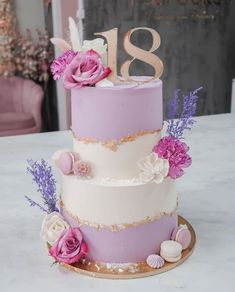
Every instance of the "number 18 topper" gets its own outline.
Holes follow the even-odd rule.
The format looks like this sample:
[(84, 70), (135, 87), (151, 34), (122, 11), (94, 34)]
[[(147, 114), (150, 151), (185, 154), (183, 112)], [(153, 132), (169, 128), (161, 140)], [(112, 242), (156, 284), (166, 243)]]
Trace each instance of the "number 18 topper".
[[(135, 80), (130, 76), (129, 72), (130, 66), (133, 61), (137, 59), (148, 64), (153, 67), (155, 72), (153, 77), (151, 77), (146, 81), (142, 82), (148, 82), (155, 79), (159, 78), (162, 74), (163, 70), (163, 64), (159, 57), (152, 53), (159, 48), (161, 42), (158, 32), (151, 28), (143, 27), (138, 27), (130, 30), (125, 34), (124, 39), (124, 48), (128, 54), (132, 57), (130, 60), (126, 60), (122, 65), (120, 70), (122, 81), (135, 81), (140, 82)], [(99, 35), (103, 36), (106, 40), (108, 45), (108, 55), (107, 62), (112, 71), (108, 78), (110, 81), (115, 82), (120, 81), (117, 74), (117, 51), (118, 33), (118, 29), (114, 27), (114, 29), (104, 32), (95, 33), (95, 35)], [(152, 45), (149, 51), (147, 51), (136, 46), (131, 43), (131, 35), (135, 32), (141, 30), (145, 30), (151, 33), (152, 37)]]

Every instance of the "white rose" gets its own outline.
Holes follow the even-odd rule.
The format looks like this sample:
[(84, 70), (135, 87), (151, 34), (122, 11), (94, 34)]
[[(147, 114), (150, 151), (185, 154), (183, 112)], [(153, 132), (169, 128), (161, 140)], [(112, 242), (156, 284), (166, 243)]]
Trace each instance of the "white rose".
[(43, 221), (40, 234), (43, 239), (51, 245), (53, 245), (60, 236), (64, 230), (68, 229), (69, 227), (68, 223), (64, 221), (64, 220), (60, 214), (56, 212), (52, 212), (45, 217)]
[(107, 65), (107, 44), (104, 44), (104, 40), (101, 38), (95, 38), (97, 39), (89, 40), (84, 40), (83, 42), (82, 49), (83, 51), (87, 51), (92, 49), (96, 51), (101, 55), (101, 60), (102, 58), (103, 65)]
[(159, 158), (157, 154), (152, 152), (151, 154), (145, 157), (141, 158), (138, 162), (138, 166), (141, 171), (139, 176), (141, 181), (146, 182), (152, 181), (152, 180), (158, 184), (162, 182), (165, 177), (167, 176), (169, 169), (169, 164), (167, 160), (160, 158)]

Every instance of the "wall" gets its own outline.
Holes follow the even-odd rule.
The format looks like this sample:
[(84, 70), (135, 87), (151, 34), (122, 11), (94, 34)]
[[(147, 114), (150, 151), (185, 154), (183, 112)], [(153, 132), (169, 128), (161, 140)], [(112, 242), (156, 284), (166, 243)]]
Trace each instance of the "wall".
[[(69, 3), (67, 1), (61, 0), (61, 5), (62, 27), (62, 32), (63, 38), (67, 40), (69, 38), (68, 33), (68, 18), (69, 16), (73, 18), (76, 22), (77, 20), (77, 13), (79, 0), (70, 0)], [(66, 96), (63, 98), (66, 98), (66, 113), (64, 112), (60, 112), (62, 116), (60, 117), (64, 119), (63, 115), (66, 115), (66, 124), (65, 129), (69, 129), (71, 126), (71, 95), (69, 90), (66, 90)]]
[[(68, 17), (71, 16), (77, 21), (75, 16), (76, 16), (78, 8), (79, 0), (70, 0), (68, 1), (64, 0), (52, 0), (52, 4), (53, 22), (54, 37), (62, 38), (68, 40)], [(57, 97), (58, 112), (59, 124), (59, 129), (64, 130), (70, 128), (71, 124), (71, 112), (70, 93), (63, 88), (62, 80), (58, 80), (60, 81), (56, 81)], [(57, 56), (61, 55), (61, 51), (55, 48), (55, 55)]]
[(17, 19), (17, 24), (20, 31), (24, 33), (27, 28), (31, 29), (33, 32), (33, 36), (35, 36), (35, 30), (38, 29), (43, 30), (45, 29), (44, 10), (44, 1), (42, 0), (13, 0), (14, 5)]
[[(172, 95), (175, 89), (180, 88), (184, 93), (201, 85), (205, 88), (200, 95), (200, 99), (198, 109), (198, 114), (202, 115), (229, 112), (231, 99), (231, 90), (232, 80), (235, 76), (235, 27), (234, 23), (235, 13), (235, 1), (224, 0), (111, 0), (85, 0), (85, 19), (84, 23), (85, 31), (85, 39), (94, 38), (93, 32), (105, 31), (115, 27), (119, 27), (119, 64), (129, 57), (124, 51), (122, 44), (123, 34), (132, 27), (145, 26), (151, 27), (157, 30), (161, 36), (161, 47), (155, 52), (163, 61), (165, 69), (161, 78), (164, 83), (164, 99), (165, 103)], [(142, 47), (148, 49), (151, 43), (151, 38), (147, 33), (137, 34), (133, 37), (133, 41)], [(152, 72), (150, 67), (142, 62), (135, 61), (132, 68), (136, 75), (151, 74)]]

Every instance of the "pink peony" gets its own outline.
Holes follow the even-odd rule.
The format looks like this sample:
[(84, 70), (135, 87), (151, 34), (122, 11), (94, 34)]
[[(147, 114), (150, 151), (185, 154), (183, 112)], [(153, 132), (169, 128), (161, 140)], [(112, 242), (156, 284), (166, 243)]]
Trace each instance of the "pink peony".
[(68, 64), (70, 64), (73, 59), (77, 54), (77, 53), (71, 50), (68, 51), (64, 53), (59, 57), (55, 59), (52, 63), (50, 67), (52, 75), (53, 75), (53, 79), (56, 80), (60, 79), (60, 78), (63, 74)]
[(88, 250), (87, 244), (83, 241), (83, 237), (81, 232), (79, 228), (74, 228), (70, 227), (70, 228), (64, 231), (59, 238), (51, 248), (50, 248), (49, 252), (51, 256), (55, 258), (55, 260), (61, 263), (71, 264), (77, 262), (83, 257), (85, 256)]
[(79, 160), (80, 161), (76, 161), (73, 166), (73, 170), (75, 175), (79, 177), (88, 177), (91, 173), (91, 169), (90, 165), (86, 162)]
[(72, 61), (67, 67), (64, 74), (64, 87), (68, 89), (76, 88), (80, 88), (83, 86), (90, 86), (95, 84), (101, 80), (105, 78), (111, 73), (111, 69), (102, 65), (102, 61), (100, 56), (95, 50), (90, 50), (85, 52), (78, 52), (76, 56)]
[(183, 175), (184, 173), (183, 168), (189, 167), (190, 166), (192, 161), (191, 157), (186, 153), (189, 149), (189, 147), (185, 143), (173, 137), (168, 136), (170, 137), (165, 137), (160, 140), (157, 145), (154, 146), (153, 151), (159, 155), (159, 157), (163, 158), (168, 160), (169, 164), (169, 171), (168, 175), (172, 178), (174, 179), (179, 177)]

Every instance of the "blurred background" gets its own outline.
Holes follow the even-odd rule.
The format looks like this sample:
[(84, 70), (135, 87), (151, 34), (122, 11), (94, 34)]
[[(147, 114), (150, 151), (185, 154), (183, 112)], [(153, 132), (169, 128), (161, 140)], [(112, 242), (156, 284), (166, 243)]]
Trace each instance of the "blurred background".
[[(15, 135), (46, 131), (64, 130), (70, 128), (70, 93), (65, 91), (60, 81), (54, 83), (49, 71), (49, 67), (54, 57), (59, 55), (60, 51), (55, 51), (49, 40), (53, 36), (68, 39), (68, 16), (72, 16), (82, 31), (84, 39), (93, 39), (95, 32), (106, 31), (114, 27), (119, 28), (118, 59), (119, 67), (128, 57), (123, 48), (123, 37), (125, 32), (134, 27), (144, 26), (151, 27), (157, 30), (161, 37), (161, 47), (155, 52), (164, 63), (163, 84), (164, 104), (171, 98), (176, 89), (181, 89), (182, 94), (198, 87), (203, 86), (198, 106), (197, 115), (207, 115), (231, 112), (232, 99), (235, 89), (232, 93), (232, 84), (235, 77), (235, 1), (225, 0), (60, 0), (0, 0), (0, 136)], [(133, 43), (147, 50), (151, 47), (151, 35), (142, 31), (134, 34), (132, 39)], [(153, 74), (151, 66), (136, 60), (131, 67), (132, 74), (139, 75), (149, 75)]]

